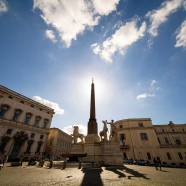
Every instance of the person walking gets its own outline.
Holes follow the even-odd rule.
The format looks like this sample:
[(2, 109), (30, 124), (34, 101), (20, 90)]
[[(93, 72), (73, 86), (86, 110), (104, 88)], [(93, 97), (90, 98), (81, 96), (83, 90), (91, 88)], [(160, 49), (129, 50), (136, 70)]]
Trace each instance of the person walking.
[(161, 161), (160, 157), (157, 157), (157, 163), (161, 171)]
[(158, 170), (157, 163), (157, 161), (155, 157), (154, 158), (153, 160), (156, 170)]

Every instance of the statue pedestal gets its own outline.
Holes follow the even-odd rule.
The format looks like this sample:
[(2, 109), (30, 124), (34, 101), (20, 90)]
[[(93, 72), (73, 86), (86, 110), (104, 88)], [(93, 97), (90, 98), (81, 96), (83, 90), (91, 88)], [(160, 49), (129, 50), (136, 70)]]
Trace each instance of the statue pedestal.
[(85, 143), (91, 143), (100, 142), (100, 137), (96, 134), (88, 134), (85, 138)]
[(71, 150), (72, 153), (83, 153), (84, 151), (84, 144), (76, 143), (78, 144), (73, 144)]
[(101, 143), (101, 150), (103, 158), (104, 165), (123, 165), (123, 158), (121, 153), (120, 150), (119, 142), (117, 141), (104, 141), (102, 142)]
[(85, 143), (84, 146), (84, 153), (87, 153), (87, 156), (82, 160), (85, 162), (102, 162), (101, 150), (100, 146), (100, 142), (96, 143)]

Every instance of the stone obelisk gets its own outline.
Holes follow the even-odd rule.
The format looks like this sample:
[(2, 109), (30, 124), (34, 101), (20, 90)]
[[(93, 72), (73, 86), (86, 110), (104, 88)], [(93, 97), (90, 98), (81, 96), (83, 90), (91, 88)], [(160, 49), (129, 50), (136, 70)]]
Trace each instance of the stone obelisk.
[(90, 118), (88, 124), (88, 128), (87, 135), (85, 139), (85, 142), (99, 142), (100, 140), (99, 136), (98, 135), (98, 131), (96, 117), (95, 101), (95, 96), (94, 83), (92, 78), (91, 90), (91, 94), (90, 107)]
[(94, 87), (94, 83), (92, 79), (91, 89), (91, 93), (90, 108), (90, 118), (88, 124), (88, 134), (98, 134), (97, 125), (96, 119), (95, 104), (95, 96)]

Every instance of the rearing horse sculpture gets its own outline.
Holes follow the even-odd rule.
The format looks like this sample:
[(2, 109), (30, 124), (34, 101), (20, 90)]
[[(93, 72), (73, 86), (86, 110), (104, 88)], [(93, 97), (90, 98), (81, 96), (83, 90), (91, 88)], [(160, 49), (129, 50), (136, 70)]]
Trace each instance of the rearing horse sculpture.
[[(104, 130), (100, 131), (101, 142), (102, 141), (105, 140), (103, 141), (108, 141), (107, 136), (107, 130), (108, 132), (107, 124), (107, 120), (101, 122), (103, 122), (103, 129)], [(103, 137), (104, 137), (104, 138), (103, 139)]]
[(74, 133), (70, 135), (73, 137), (74, 143), (75, 144), (77, 144), (77, 139), (80, 138), (81, 139), (81, 143), (85, 142), (84, 141), (84, 137), (85, 137), (83, 134), (79, 133), (79, 127), (77, 126), (71, 126), (74, 128), (73, 132)]

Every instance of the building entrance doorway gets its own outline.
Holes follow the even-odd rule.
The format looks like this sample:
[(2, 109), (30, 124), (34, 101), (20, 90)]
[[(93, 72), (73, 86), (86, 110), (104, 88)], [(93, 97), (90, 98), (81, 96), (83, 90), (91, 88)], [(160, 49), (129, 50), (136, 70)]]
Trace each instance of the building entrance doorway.
[(22, 144), (20, 144), (17, 142), (16, 141), (13, 147), (12, 151), (9, 157), (9, 160), (13, 160), (17, 158), (19, 154)]

